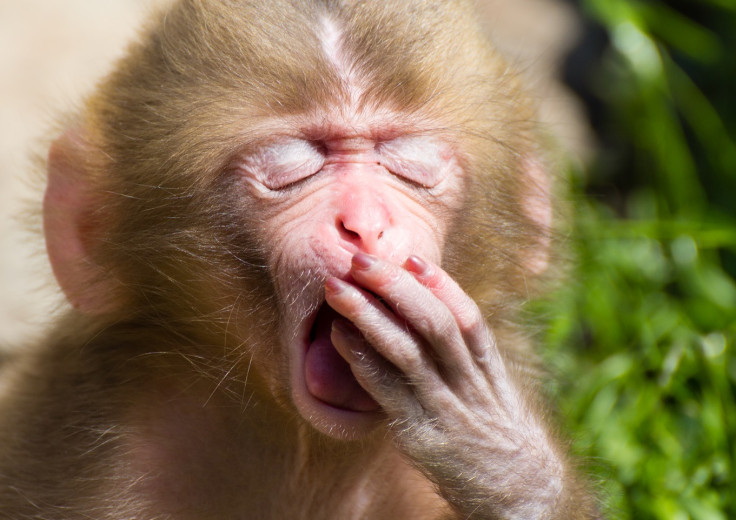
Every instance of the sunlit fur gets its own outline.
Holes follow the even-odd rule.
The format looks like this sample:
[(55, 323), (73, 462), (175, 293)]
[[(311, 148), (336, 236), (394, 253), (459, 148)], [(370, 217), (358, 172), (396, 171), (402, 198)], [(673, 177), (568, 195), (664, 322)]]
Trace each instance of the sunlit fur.
[[(527, 175), (526, 160), (545, 162), (534, 129), (534, 115), (517, 78), (483, 38), (466, 1), (183, 0), (157, 15), (71, 121), (65, 135), (85, 154), (73, 164), (84, 185), (80, 215), (84, 233), (83, 286), (94, 306), (70, 312), (53, 326), (44, 342), (10, 367), (9, 389), (0, 405), (0, 517), (9, 519), (136, 518), (146, 519), (303, 518), (465, 518), (448, 500), (467, 503), (464, 512), (483, 507), (489, 496), (463, 496), (470, 475), (451, 475), (452, 462), (423, 452), (427, 467), (451, 483), (442, 489), (396, 452), (385, 428), (354, 442), (339, 442), (315, 431), (296, 411), (284, 382), (290, 377), (282, 343), (296, 340), (284, 325), (313, 315), (319, 302), (294, 306), (304, 294), (320, 295), (327, 272), (309, 265), (289, 277), (270, 268), (270, 238), (260, 231), (273, 215), (268, 206), (248, 201), (232, 161), (268, 136), (300, 122), (381, 120), (384, 128), (421, 131), (451, 145), (464, 172), (463, 195), (453, 210), (437, 208), (448, 228), (441, 260), (443, 267), (481, 307), (515, 378), (525, 388), (535, 362), (516, 324), (516, 309), (534, 290), (548, 251), (550, 231), (544, 218), (548, 186)], [(558, 504), (558, 518), (588, 518), (594, 508), (568, 465), (559, 471), (569, 502)], [(408, 430), (427, 426), (392, 424), (399, 446)], [(492, 498), (514, 497), (514, 491), (499, 481)], [(529, 211), (527, 198), (543, 201)], [(277, 287), (288, 287), (286, 298), (279, 297)], [(529, 501), (527, 510), (532, 516), (538, 504)]]

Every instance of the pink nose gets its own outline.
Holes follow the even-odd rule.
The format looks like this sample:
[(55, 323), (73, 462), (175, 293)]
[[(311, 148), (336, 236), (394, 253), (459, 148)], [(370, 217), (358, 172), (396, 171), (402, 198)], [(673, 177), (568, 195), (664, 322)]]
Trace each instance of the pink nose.
[(353, 191), (342, 198), (340, 210), (337, 217), (336, 225), (342, 239), (354, 245), (363, 251), (372, 254), (379, 254), (385, 235), (390, 226), (390, 217), (388, 211), (382, 203), (379, 197), (369, 193), (357, 193)]
[(366, 252), (375, 254), (380, 245), (380, 242), (384, 235), (383, 227), (380, 222), (369, 222), (362, 225), (356, 225), (355, 221), (342, 218), (338, 223), (340, 234), (343, 239), (356, 245), (362, 250)]

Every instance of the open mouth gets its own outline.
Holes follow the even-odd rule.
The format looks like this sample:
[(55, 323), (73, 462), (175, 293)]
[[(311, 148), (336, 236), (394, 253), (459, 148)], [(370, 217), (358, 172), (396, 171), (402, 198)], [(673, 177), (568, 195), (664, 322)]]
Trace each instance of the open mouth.
[(327, 305), (323, 303), (316, 316), (308, 337), (304, 365), (304, 375), (307, 389), (313, 397), (330, 406), (345, 410), (359, 412), (369, 412), (378, 410), (379, 406), (367, 392), (363, 389), (355, 378), (348, 363), (342, 358), (333, 345), (331, 338), (332, 325), (335, 319), (341, 319), (340, 315)]

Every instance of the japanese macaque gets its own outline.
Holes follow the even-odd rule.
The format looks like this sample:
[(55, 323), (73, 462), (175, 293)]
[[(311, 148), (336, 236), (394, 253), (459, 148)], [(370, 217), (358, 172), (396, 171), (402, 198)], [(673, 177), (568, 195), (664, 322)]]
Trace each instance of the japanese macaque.
[(0, 519), (67, 519), (580, 519), (597, 517), (596, 505), (546, 420), (533, 381), (535, 362), (515, 321), (518, 307), (549, 268), (551, 230), (550, 180), (534, 127), (535, 118), (518, 78), (488, 44), (464, 0), (180, 0), (158, 14), (49, 149), (43, 213), (45, 239), (54, 274), (72, 307), (40, 346), (14, 362), (0, 406)]

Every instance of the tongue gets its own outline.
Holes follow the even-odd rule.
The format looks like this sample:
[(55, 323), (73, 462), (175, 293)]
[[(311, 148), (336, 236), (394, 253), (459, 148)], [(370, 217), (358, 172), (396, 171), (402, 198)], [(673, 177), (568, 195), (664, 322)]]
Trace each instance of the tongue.
[(307, 387), (310, 393), (319, 400), (336, 407), (361, 412), (377, 410), (379, 406), (359, 384), (353, 375), (349, 365), (339, 354), (333, 345), (330, 338), (332, 323), (338, 315), (325, 304), (318, 314), (312, 331), (311, 340), (306, 353), (305, 366), (305, 378)]

